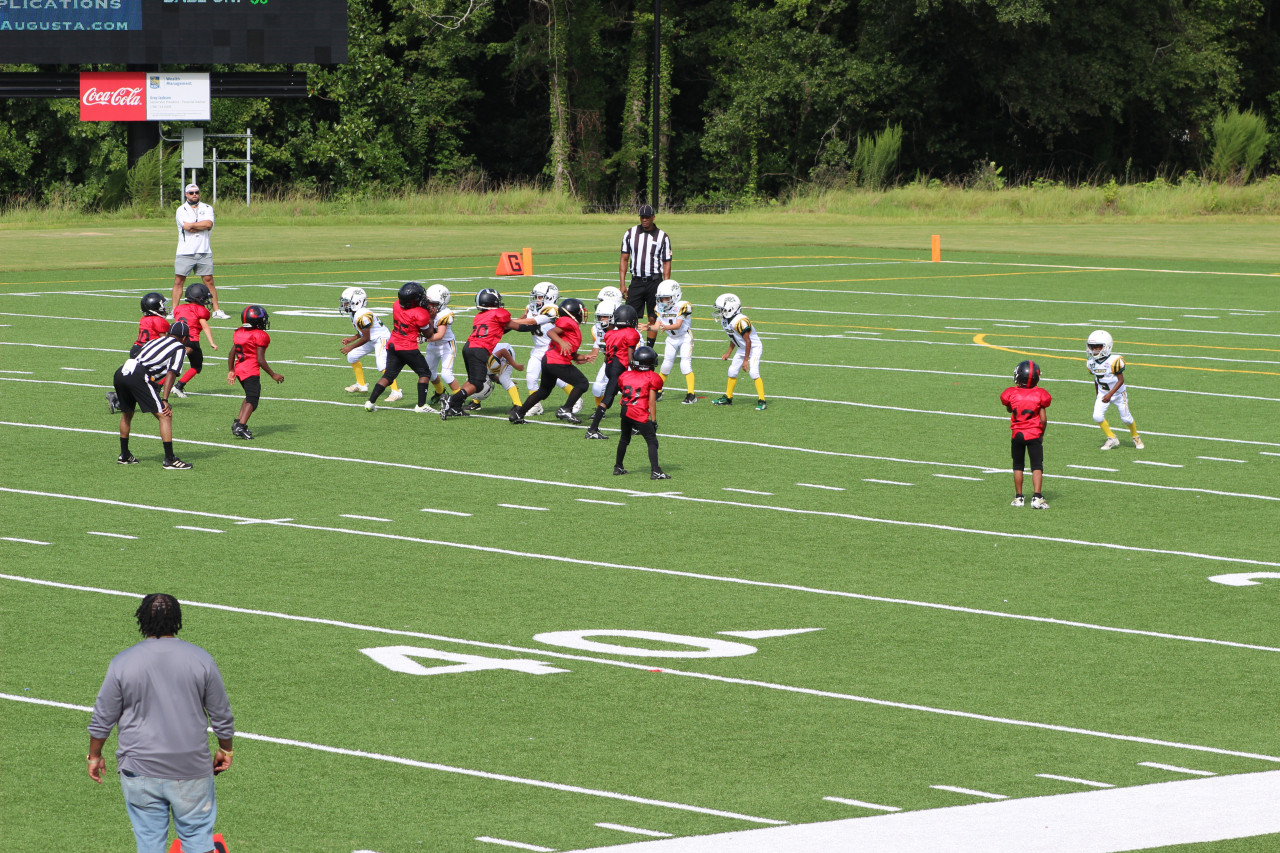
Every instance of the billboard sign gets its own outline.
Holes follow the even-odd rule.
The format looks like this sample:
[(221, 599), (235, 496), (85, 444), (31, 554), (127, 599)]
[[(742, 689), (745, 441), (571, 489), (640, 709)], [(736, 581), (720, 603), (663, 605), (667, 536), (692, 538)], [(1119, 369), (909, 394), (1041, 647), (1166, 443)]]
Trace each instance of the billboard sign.
[(80, 121), (162, 121), (179, 120), (210, 121), (210, 75), (205, 73), (131, 72), (82, 72), (80, 76)]

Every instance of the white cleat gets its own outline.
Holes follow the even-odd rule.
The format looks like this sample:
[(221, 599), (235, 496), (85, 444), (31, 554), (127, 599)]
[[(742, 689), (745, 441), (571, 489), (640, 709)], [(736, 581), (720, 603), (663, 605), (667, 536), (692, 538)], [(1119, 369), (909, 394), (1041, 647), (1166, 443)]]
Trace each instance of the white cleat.
[(368, 412), (375, 412), (376, 408), (375, 404), (371, 401), (366, 401), (364, 404), (364, 409)]
[(1025, 500), (1023, 496), (1017, 496), (1011, 501), (1010, 506), (1015, 507), (1025, 507)]
[(213, 311), (211, 315), (212, 319), (225, 320), (230, 318), (228, 314), (219, 309), (214, 311)]
[(525, 417), (535, 416), (544, 414), (544, 409), (542, 403), (540, 402), (526, 412)]
[(353, 384), (343, 389), (348, 393), (368, 393), (368, 386), (360, 384)]
[(1120, 442), (1116, 437), (1106, 438), (1104, 443), (1099, 450), (1106, 451), (1119, 447)]
[(1033, 497), (1030, 505), (1032, 509), (1048, 509), (1049, 505), (1043, 497)]
[(397, 389), (389, 392), (387, 399), (388, 402), (395, 402), (403, 399), (404, 395), (402, 390)]
[(1144, 449), (1144, 443), (1140, 437), (1134, 437), (1133, 442), (1135, 449), (1141, 450)]
[(437, 414), (440, 412), (428, 404), (422, 404), (424, 405), (414, 407), (413, 411), (417, 413), (424, 413)]
[(579, 414), (583, 407), (583, 399), (579, 398), (575, 403), (572, 409), (572, 414)]

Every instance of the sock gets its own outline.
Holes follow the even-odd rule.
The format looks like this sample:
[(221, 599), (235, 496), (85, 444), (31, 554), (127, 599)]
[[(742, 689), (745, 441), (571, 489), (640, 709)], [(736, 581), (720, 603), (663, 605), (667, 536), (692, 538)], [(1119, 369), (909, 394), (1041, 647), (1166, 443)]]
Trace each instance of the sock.
[(359, 361), (358, 361), (351, 364), (355, 377), (355, 381), (357, 385), (366, 385), (362, 365)]
[(1105, 419), (1100, 423), (1100, 427), (1108, 439), (1114, 439), (1116, 436)]
[(733, 395), (737, 380), (736, 376), (728, 379), (726, 393), (725, 391), (725, 396), (731, 399)]
[(590, 427), (592, 431), (598, 430), (600, 422), (605, 414), (605, 408), (601, 405), (597, 405), (592, 417)]
[(757, 394), (759, 400), (764, 401), (765, 397), (763, 382), (762, 378), (756, 378), (754, 382)]
[(197, 375), (198, 371), (194, 368), (190, 368), (180, 377), (179, 382), (184, 385)]
[(646, 339), (647, 345), (651, 348), (655, 348), (656, 336), (654, 337), (649, 337)]
[(369, 400), (369, 402), (375, 402), (383, 392), (387, 388), (380, 383), (374, 383), (371, 389)]
[(694, 373), (691, 372), (685, 375), (688, 394), (695, 394)]
[(515, 406), (520, 406), (522, 402), (517, 388), (514, 384), (509, 388), (507, 390)]
[(400, 390), (396, 381), (394, 380), (389, 384), (389, 389), (393, 391), (398, 391)]
[(420, 407), (426, 404), (429, 383), (417, 383), (417, 396), (418, 400), (417, 405)]
[(164, 458), (167, 460), (174, 458), (173, 445), (172, 440), (167, 442), (163, 442)]
[(432, 384), (435, 393), (443, 395), (444, 391), (444, 384), (442, 380), (437, 377)]
[(669, 374), (665, 373), (659, 372), (660, 377), (663, 379), (664, 384), (664, 386)]
[(1138, 437), (1138, 430), (1136, 426), (1136, 420), (1135, 422), (1131, 422), (1128, 426), (1131, 436), (1135, 438)]
[(603, 402), (603, 397), (593, 395), (597, 409), (601, 406)]
[(129, 439), (126, 437), (120, 437), (119, 442), (120, 440), (121, 455), (124, 456), (129, 454)]
[(466, 399), (466, 395), (461, 389), (450, 396), (447, 404), (450, 409), (460, 410)]

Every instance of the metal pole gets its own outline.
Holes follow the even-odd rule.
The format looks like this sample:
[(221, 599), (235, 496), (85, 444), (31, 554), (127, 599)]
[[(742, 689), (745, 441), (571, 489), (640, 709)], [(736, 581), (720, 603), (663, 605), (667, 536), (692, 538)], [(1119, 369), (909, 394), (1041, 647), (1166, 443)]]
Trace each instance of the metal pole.
[(216, 147), (213, 148), (212, 169), (212, 181), (213, 185), (212, 190), (212, 204), (217, 205), (217, 168), (218, 164), (217, 149)]
[(245, 201), (246, 207), (250, 205), (251, 189), (251, 129), (246, 128), (246, 192)]
[(660, 199), (660, 112), (661, 70), (661, 0), (654, 0), (653, 66), (652, 139), (652, 181), (651, 194), (653, 207), (657, 210)]

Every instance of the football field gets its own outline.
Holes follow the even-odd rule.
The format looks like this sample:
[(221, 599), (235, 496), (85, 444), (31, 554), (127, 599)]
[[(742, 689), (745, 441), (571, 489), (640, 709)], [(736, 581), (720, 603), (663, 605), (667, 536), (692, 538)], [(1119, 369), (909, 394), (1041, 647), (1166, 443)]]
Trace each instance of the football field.
[[(184, 639), (208, 649), (220, 666), (237, 720), (236, 764), (218, 779), (218, 827), (233, 853), (570, 851), (640, 842), (712, 852), (718, 834), (759, 829), (757, 850), (838, 850), (839, 840), (766, 840), (804, 825), (856, 818), (847, 833), (891, 819), (882, 850), (922, 850), (918, 836), (893, 833), (910, 813), (997, 815), (1078, 794), (1080, 821), (1099, 828), (1096, 850), (1153, 848), (1259, 853), (1280, 848), (1280, 825), (1240, 814), (1241, 798), (1275, 814), (1280, 753), (1280, 278), (1267, 263), (1017, 255), (917, 251), (766, 244), (745, 250), (682, 252), (675, 274), (694, 309), (696, 405), (681, 405), (685, 384), (677, 366), (658, 412), (661, 463), (672, 479), (650, 482), (643, 440), (631, 442), (627, 476), (613, 476), (617, 409), (596, 442), (549, 414), (511, 426), (501, 388), (469, 419), (415, 414), (410, 371), (404, 400), (366, 412), (338, 342), (352, 332), (337, 295), (357, 283), (385, 315), (405, 279), (448, 285), (464, 338), (478, 289), (496, 286), (518, 316), (534, 283), (545, 279), (594, 308), (597, 290), (617, 281), (617, 253), (538, 253), (536, 277), (495, 278), (493, 255), (403, 260), (225, 265), (216, 271), (221, 304), (234, 318), (250, 302), (270, 311), (270, 364), (286, 381), (265, 384), (249, 442), (229, 432), (243, 395), (224, 381), (233, 321), (212, 321), (218, 348), (174, 408), (175, 449), (193, 470), (164, 471), (155, 418), (135, 415), (131, 448), (141, 465), (117, 466), (117, 424), (103, 397), (136, 334), (141, 295), (170, 289), (163, 268), (8, 271), (0, 288), (0, 435), (4, 435), (0, 591), (0, 845), (7, 851), (133, 848), (117, 780), (97, 787), (84, 774), (87, 717), (110, 657), (138, 639), (132, 614), (142, 594), (169, 591), (184, 603)], [(1045, 510), (1010, 507), (1009, 422), (999, 397), (1022, 358), (1037, 360), (1052, 398), (1045, 444)], [(1096, 328), (1113, 334), (1144, 450), (1110, 409), (1120, 447), (1102, 452), (1084, 340)], [(725, 390), (727, 341), (710, 307), (722, 292), (735, 292), (763, 339), (764, 412), (744, 369), (731, 406), (712, 406)], [(1202, 792), (1180, 826), (1109, 835), (1106, 800), (1177, 782)], [(943, 851), (952, 831), (943, 821), (930, 829)], [(1034, 848), (1006, 832), (1004, 853)], [(528, 334), (506, 336), (526, 356)]]

